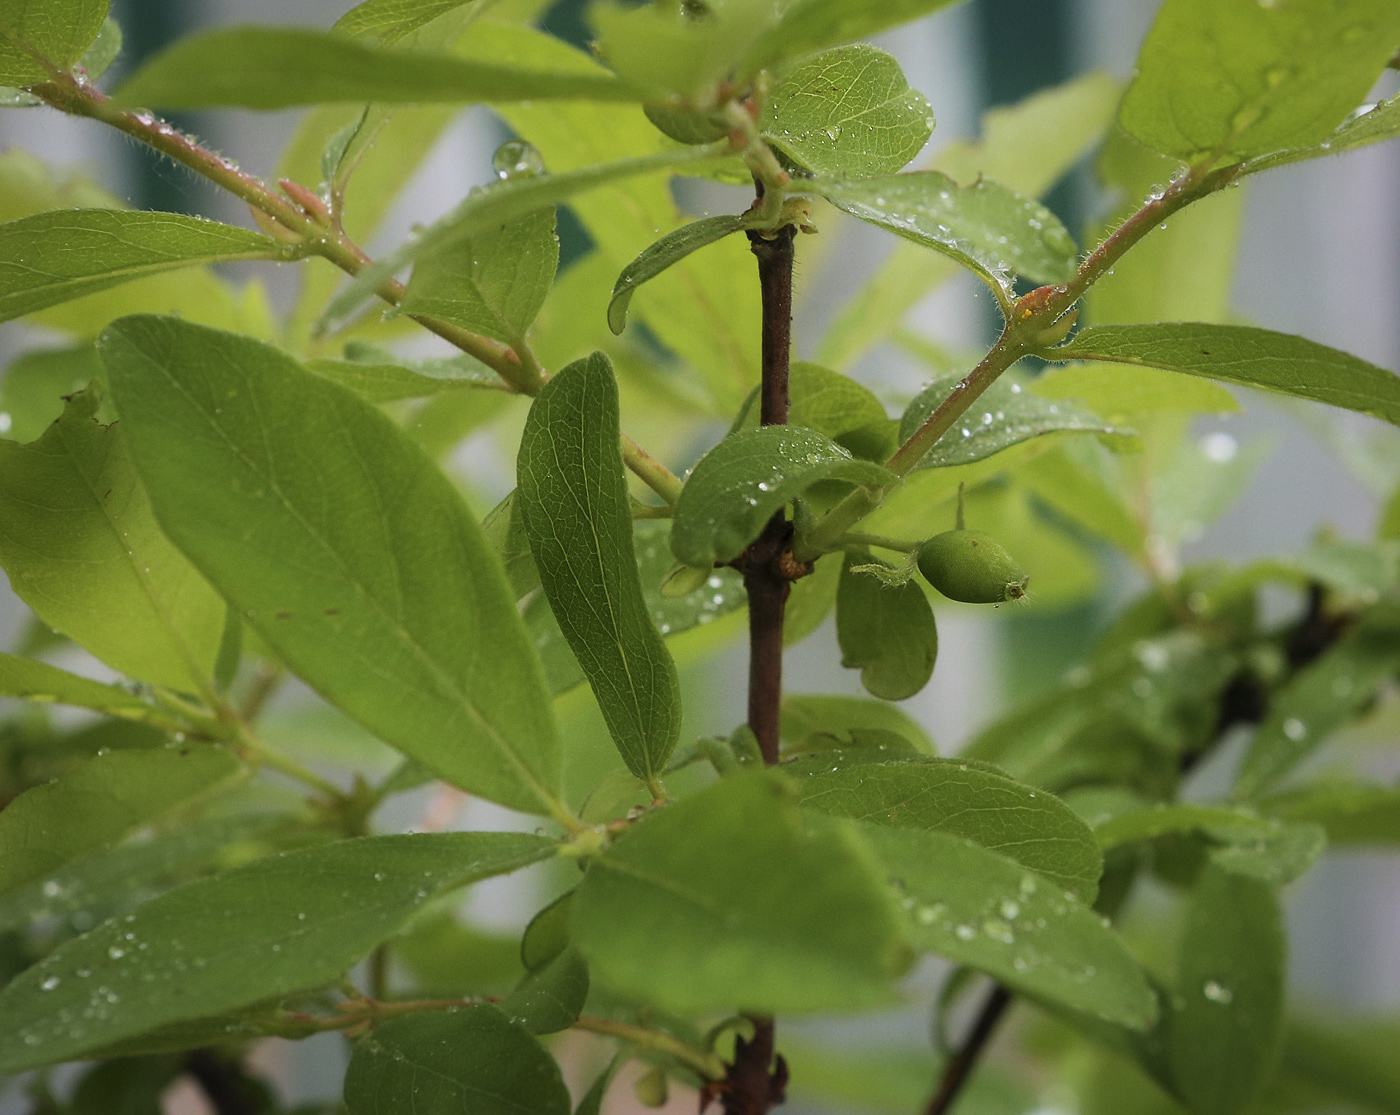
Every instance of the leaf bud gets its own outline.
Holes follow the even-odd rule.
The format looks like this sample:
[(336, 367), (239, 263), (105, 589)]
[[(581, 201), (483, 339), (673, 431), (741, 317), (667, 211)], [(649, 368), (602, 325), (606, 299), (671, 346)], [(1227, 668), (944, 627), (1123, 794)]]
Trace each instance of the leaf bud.
[(1002, 546), (989, 535), (975, 530), (957, 529), (934, 536), (922, 543), (918, 552), (918, 569), (934, 588), (950, 599), (968, 603), (996, 603), (1019, 599), (1025, 595), (1028, 578)]

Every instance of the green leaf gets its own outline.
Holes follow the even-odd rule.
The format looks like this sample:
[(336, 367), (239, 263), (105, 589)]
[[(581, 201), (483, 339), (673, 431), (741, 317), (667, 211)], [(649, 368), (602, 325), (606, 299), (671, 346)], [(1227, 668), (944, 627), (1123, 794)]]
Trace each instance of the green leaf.
[(326, 308), (322, 320), (333, 322), (347, 317), (366, 299), (372, 296), (381, 283), (428, 252), (445, 252), (534, 211), (567, 200), (576, 194), (640, 175), (695, 163), (713, 156), (711, 148), (683, 148), (587, 167), (576, 171), (508, 179), (472, 192), (458, 207), (372, 266), (365, 268)]
[(330, 701), (400, 750), (467, 790), (511, 807), (557, 815), (558, 753), (544, 681), (499, 564), (450, 482), (381, 412), (349, 392), (307, 371), (279, 351), (248, 339), (157, 317), (132, 317), (108, 328), (99, 343), (125, 438), (163, 526), (283, 661)]
[(624, 1062), (625, 1054), (620, 1052), (596, 1078), (575, 1109), (574, 1115), (601, 1115), (602, 1105), (610, 1085), (618, 1069)]
[(375, 1028), (356, 1044), (344, 1081), (344, 1099), (350, 1115), (428, 1115), (432, 1113), (461, 1112), (482, 1115), (570, 1115), (570, 1097), (555, 1061), (524, 1028), (510, 1021), (496, 1006), (482, 1004), (455, 1010), (428, 1012), (391, 1020)]
[(1104, 851), (1165, 836), (1199, 833), (1205, 839), (1211, 861), (1226, 871), (1253, 877), (1276, 886), (1286, 884), (1307, 870), (1326, 845), (1325, 832), (1318, 825), (1287, 823), (1240, 808), (1172, 802), (1120, 813), (1095, 827), (1095, 833)]
[(851, 179), (821, 178), (802, 184), (853, 216), (948, 256), (999, 290), (1008, 283), (1008, 271), (1042, 283), (1066, 282), (1077, 270), (1077, 246), (1058, 218), (1044, 206), (990, 179), (981, 179), (964, 188), (938, 171), (916, 171), (883, 177)]
[(0, 9), (0, 85), (23, 86), (51, 80), (53, 76), (43, 62), (51, 64), (55, 69), (64, 70), (78, 63), (101, 29), (108, 10), (107, 0), (47, 0), (37, 3), (30, 0), (9, 0)]
[(0, 418), (1, 431), (13, 441), (23, 443), (36, 440), (64, 411), (64, 397), (76, 393), (101, 374), (101, 365), (91, 344), (69, 348), (37, 350), (23, 354), (6, 367), (0, 382), (0, 409), (9, 421)]
[[(915, 467), (921, 469), (950, 467), (982, 460), (1023, 442), (1049, 434), (1065, 432), (1093, 433), (1106, 436), (1133, 437), (1135, 431), (1109, 423), (1095, 414), (1070, 403), (1046, 400), (1017, 377), (1003, 375), (985, 390), (957, 424), (934, 445)], [(941, 403), (953, 395), (963, 375), (956, 372), (934, 380), (911, 401), (901, 420), (899, 437), (902, 442), (912, 436)]]
[[(981, 143), (953, 142), (940, 149), (932, 165), (958, 182), (972, 183), (981, 174), (1028, 196), (1041, 196), (1101, 136), (1116, 107), (1119, 89), (1112, 77), (1096, 72), (1041, 92), (1014, 105), (991, 110), (983, 116)], [(931, 256), (915, 243), (899, 243), (881, 268), (846, 305), (827, 330), (816, 355), (817, 362), (844, 369), (871, 346), (891, 333), (928, 291), (955, 275), (955, 267), (948, 257)]]
[(524, 526), (550, 607), (592, 687), (611, 734), (630, 771), (649, 784), (655, 783), (675, 746), (680, 726), (679, 682), (674, 663), (651, 619), (643, 597), (633, 546), (631, 515), (619, 445), (619, 408), (616, 383), (607, 356), (599, 353), (567, 367), (548, 382), (533, 404), (519, 447), (517, 494)]
[(86, 391), (70, 400), (62, 417), (36, 442), (22, 446), (0, 440), (0, 559), (16, 593), (47, 623), (123, 674), (198, 694), (209, 687), (225, 620), (225, 604), (162, 533), (120, 430), (95, 422), (97, 395)]
[(1400, 1077), (1393, 1052), (1400, 1037), (1400, 1029), (1393, 1017), (1349, 1018), (1343, 1020), (1292, 1020), (1285, 1038), (1283, 1065), (1285, 1075), (1301, 1077), (1310, 1085), (1324, 1089), (1329, 1100), (1334, 1097), (1354, 1108), (1389, 1113), (1400, 1110)]
[(1168, 1056), (1176, 1086), (1189, 1108), (1198, 1115), (1229, 1115), (1247, 1109), (1276, 1068), (1282, 1039), (1286, 956), (1281, 914), (1273, 891), (1267, 884), (1207, 866), (1199, 876), (1188, 907), (1177, 959), (1177, 987), (1180, 1004), (1169, 1019)]
[(1146, 544), (1146, 535), (1138, 514), (1113, 467), (1115, 463), (1101, 445), (1091, 444), (1081, 439), (1036, 455), (1033, 466), (1018, 470), (1017, 481), (1060, 515), (1116, 545), (1131, 555), (1143, 554)]
[[(380, 403), (431, 396), (462, 389), (500, 389), (505, 385), (497, 374), (468, 356), (419, 360), (385, 361), (387, 355), (370, 350), (351, 359), (316, 359), (306, 364), (309, 370), (352, 391), (373, 403)], [(347, 354), (355, 353), (355, 345), (347, 345)]]
[(518, 600), (540, 585), (539, 573), (534, 561), (524, 523), (518, 491), (512, 490), (482, 521), (482, 530), (502, 564), (512, 591)]
[(1071, 342), (1053, 350), (1055, 359), (1091, 359), (1162, 368), (1312, 400), (1361, 412), (1400, 425), (1400, 377), (1348, 354), (1296, 336), (1249, 327), (1195, 323), (1146, 324), (1101, 325), (1082, 330)]
[(1256, 804), (1269, 816), (1292, 822), (1310, 822), (1321, 825), (1325, 830), (1330, 845), (1400, 844), (1400, 787), (1371, 784), (1323, 784), (1263, 799)]
[(160, 711), (144, 700), (123, 689), (96, 682), (41, 662), (0, 652), (0, 696), (75, 706), (134, 720), (160, 719)]
[(566, 1029), (576, 1021), (588, 996), (589, 982), (587, 967), (575, 949), (567, 948), (545, 964), (528, 972), (514, 990), (500, 1001), (500, 1008), (511, 1020), (532, 1034), (543, 1035)]
[(1245, 174), (1253, 173), (1300, 161), (1339, 154), (1400, 136), (1400, 95), (1373, 105), (1363, 105), (1348, 116), (1345, 122), (1329, 136), (1313, 146), (1279, 151), (1250, 160), (1243, 169)]
[[(789, 371), (789, 424), (808, 427), (838, 442), (860, 436), (889, 422), (884, 406), (869, 388), (844, 375), (805, 361), (792, 361)], [(758, 392), (756, 388), (746, 401), (731, 431), (757, 427), (759, 422)]]
[(795, 645), (817, 630), (834, 606), (839, 587), (843, 556), (837, 552), (819, 557), (814, 563), (813, 572), (792, 584), (785, 609), (784, 646)]
[(837, 635), (843, 667), (861, 670), (861, 683), (872, 695), (887, 700), (902, 700), (917, 694), (930, 681), (937, 653), (937, 634), (933, 611), (922, 589), (913, 580), (897, 585), (884, 583), (872, 573), (852, 571), (853, 564), (870, 564), (868, 555), (857, 557), (846, 554), (836, 600)]
[(907, 918), (906, 933), (917, 947), (990, 974), (1008, 986), (1134, 1029), (1145, 1029), (1156, 1017), (1156, 1000), (1143, 974), (1119, 938), (1086, 905), (1065, 896), (1053, 883), (1026, 870), (1021, 864), (963, 839), (940, 832), (865, 826), (862, 830), (891, 875)]
[(788, 3), (774, 26), (755, 43), (744, 62), (743, 72), (750, 72), (786, 58), (796, 58), (831, 45), (869, 37), (887, 28), (921, 17), (946, 5), (951, 0), (794, 0)]
[(41, 213), (0, 225), (0, 321), (5, 321), (145, 276), (207, 262), (281, 258), (283, 248), (267, 236), (211, 221), (176, 214), (99, 209), (76, 209)]
[(555, 899), (536, 913), (527, 926), (520, 939), (519, 950), (521, 962), (529, 972), (541, 969), (563, 953), (570, 943), (569, 924), (573, 891), (571, 890)]
[(781, 708), (780, 734), (783, 741), (802, 750), (826, 750), (860, 745), (852, 738), (866, 732), (888, 733), (904, 738), (911, 750), (932, 755), (933, 746), (922, 726), (900, 709), (884, 702), (862, 698), (824, 695), (786, 695)]
[(1100, 850), (1089, 828), (1059, 798), (1015, 781), (989, 764), (949, 759), (891, 756), (859, 750), (842, 754), (824, 754), (793, 760), (782, 768), (795, 779), (801, 803), (807, 809), (883, 826), (943, 832), (966, 839), (1007, 856), (1061, 886), (1074, 890), (1086, 904), (1093, 900), (1102, 866)]
[(889, 1001), (891, 980), (907, 962), (881, 868), (850, 828), (829, 820), (804, 821), (787, 782), (771, 772), (738, 773), (679, 803), (653, 812), (593, 862), (573, 898), (572, 932), (596, 979), (619, 993), (682, 1015), (734, 1009), (781, 1012), (874, 1006)]
[(520, 868), (553, 854), (555, 842), (530, 834), (452, 833), (366, 837), (272, 856), (175, 888), (125, 916), (64, 944), (0, 991), (0, 1070), (9, 1072), (80, 1058), (85, 1052), (165, 1026), (216, 1014), (331, 983), (380, 942), (395, 934), (424, 903), (468, 883)]
[(933, 111), (924, 96), (912, 88), (894, 57), (869, 45), (861, 44), (826, 51), (806, 59), (784, 75), (766, 99), (757, 125), (766, 139), (803, 169), (821, 174), (877, 175), (898, 172), (924, 147), (934, 127)]
[(1296, 675), (1272, 698), (1268, 715), (1255, 734), (1241, 764), (1232, 794), (1237, 800), (1257, 797), (1298, 765), (1336, 730), (1370, 705), (1380, 684), (1400, 670), (1400, 645), (1397, 641), (1397, 615), (1393, 608), (1374, 609), (1335, 645)]
[(525, 974), (519, 958), (519, 943), (513, 934), (488, 932), (458, 921), (448, 908), (418, 916), (406, 930), (387, 942), (394, 960), (402, 963), (412, 975), (414, 990), (428, 997), (447, 998), (507, 992)]
[(628, 307), (637, 288), (688, 255), (745, 227), (745, 218), (741, 216), (721, 215), (685, 224), (650, 245), (620, 273), (614, 286), (607, 313), (609, 326), (614, 334), (621, 334), (625, 327)]
[(770, 426), (731, 434), (701, 458), (684, 487), (677, 505), (671, 537), (672, 552), (683, 564), (700, 567), (735, 559), (758, 535), (771, 516), (820, 480), (838, 480), (854, 484), (876, 486), (889, 482), (891, 475), (878, 465), (855, 459), (849, 452), (815, 431), (793, 426)]
[(13, 800), (0, 814), (0, 894), (41, 877), (90, 852), (113, 843), (175, 809), (229, 781), (240, 771), (240, 764), (231, 754), (211, 747), (185, 746), (179, 749), (119, 751), (97, 755), (51, 783), (31, 789)]
[(388, 45), (398, 41), (441, 16), (469, 4), (482, 7), (482, 0), (365, 0), (341, 16), (334, 25), (334, 30), (346, 35)]
[(1261, 4), (1253, 0), (1167, 0), (1140, 50), (1135, 78), (1125, 94), (1119, 116), (1124, 129), (1151, 148), (1191, 161), (1212, 158), (1241, 159), (1323, 141), (1360, 102), (1400, 45), (1400, 10), (1386, 0), (1306, 0), (1285, 4)]
[(1113, 423), (1130, 423), (1135, 416), (1165, 413), (1220, 414), (1239, 412), (1240, 406), (1230, 392), (1210, 381), (1154, 368), (1104, 364), (1068, 364), (1049, 368), (1029, 385), (1029, 391), (1043, 399), (1078, 402)]
[(553, 281), (558, 262), (559, 241), (555, 233), (555, 213), (550, 206), (526, 214), (462, 243), (424, 254), (416, 264), (400, 307), (406, 312), (433, 316), (513, 345), (520, 344), (539, 311)]
[(663, 520), (640, 520), (633, 524), (634, 545), (644, 598), (654, 625), (663, 636), (675, 636), (708, 624), (746, 605), (747, 597), (741, 574), (730, 568), (714, 568), (698, 587), (683, 595), (676, 597), (662, 595), (661, 588), (666, 578), (675, 567), (669, 544), (671, 524)]
[(636, 100), (637, 93), (617, 78), (523, 68), (465, 60), (445, 54), (371, 46), (336, 33), (299, 28), (246, 26), (208, 31), (181, 39), (145, 64), (113, 94), (118, 106), (175, 109), (226, 106), (265, 109), (329, 102), (419, 103), (473, 101), (492, 103), (539, 99)]

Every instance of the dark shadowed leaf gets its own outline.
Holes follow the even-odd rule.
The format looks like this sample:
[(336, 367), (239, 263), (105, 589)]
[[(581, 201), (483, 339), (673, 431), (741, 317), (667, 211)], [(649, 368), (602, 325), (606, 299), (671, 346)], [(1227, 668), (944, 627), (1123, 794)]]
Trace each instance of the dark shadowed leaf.
[(770, 426), (737, 432), (724, 439), (700, 460), (684, 487), (677, 505), (671, 537), (672, 552), (683, 564), (700, 567), (734, 559), (753, 541), (773, 514), (820, 480), (839, 480), (854, 484), (879, 485), (890, 481), (890, 474), (878, 465), (858, 460), (831, 440), (813, 430), (788, 426)]
[(887, 584), (871, 573), (853, 571), (852, 566), (871, 563), (869, 557), (846, 554), (836, 599), (837, 635), (844, 667), (861, 670), (861, 683), (872, 695), (887, 700), (903, 700), (921, 691), (931, 677), (937, 653), (937, 632), (932, 608), (917, 582), (910, 580), (900, 584)]
[(475, 1115), (570, 1115), (571, 1099), (554, 1059), (524, 1028), (510, 1021), (496, 1006), (482, 1004), (457, 1010), (430, 1012), (394, 1019), (374, 1029), (357, 1043), (344, 1081), (344, 1099), (350, 1115), (434, 1115), (460, 1112)]

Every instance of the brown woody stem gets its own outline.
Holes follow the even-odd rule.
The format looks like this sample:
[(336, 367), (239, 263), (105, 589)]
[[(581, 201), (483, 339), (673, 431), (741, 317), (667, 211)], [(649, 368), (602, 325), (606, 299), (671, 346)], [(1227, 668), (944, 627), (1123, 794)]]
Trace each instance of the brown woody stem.
[(985, 1047), (992, 1037), (1001, 1019), (1012, 1000), (1012, 995), (1004, 986), (997, 984), (987, 997), (964, 1043), (945, 1066), (938, 1088), (925, 1110), (925, 1115), (944, 1115), (956, 1100)]

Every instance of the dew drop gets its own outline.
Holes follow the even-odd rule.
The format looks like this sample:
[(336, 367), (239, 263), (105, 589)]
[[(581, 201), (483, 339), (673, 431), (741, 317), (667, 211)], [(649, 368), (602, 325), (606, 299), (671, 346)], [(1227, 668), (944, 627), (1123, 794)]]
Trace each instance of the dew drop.
[(976, 937), (976, 931), (972, 926), (964, 924), (959, 924), (955, 929), (956, 936), (965, 941), (970, 941)]
[(1300, 718), (1290, 717), (1283, 722), (1282, 729), (1287, 738), (1295, 742), (1301, 741), (1307, 737), (1307, 726)]
[(520, 140), (509, 140), (499, 146), (493, 154), (492, 165), (499, 179), (506, 180), (535, 177), (544, 174), (546, 169), (541, 153), (530, 143)]
[(55, 989), (61, 984), (61, 978), (55, 975), (50, 975), (41, 982), (40, 987), (42, 991), (51, 991)]
[(1208, 980), (1203, 985), (1202, 992), (1205, 998), (1213, 1002), (1223, 1005), (1229, 1005), (1233, 999), (1233, 992), (1227, 987), (1214, 980)]

